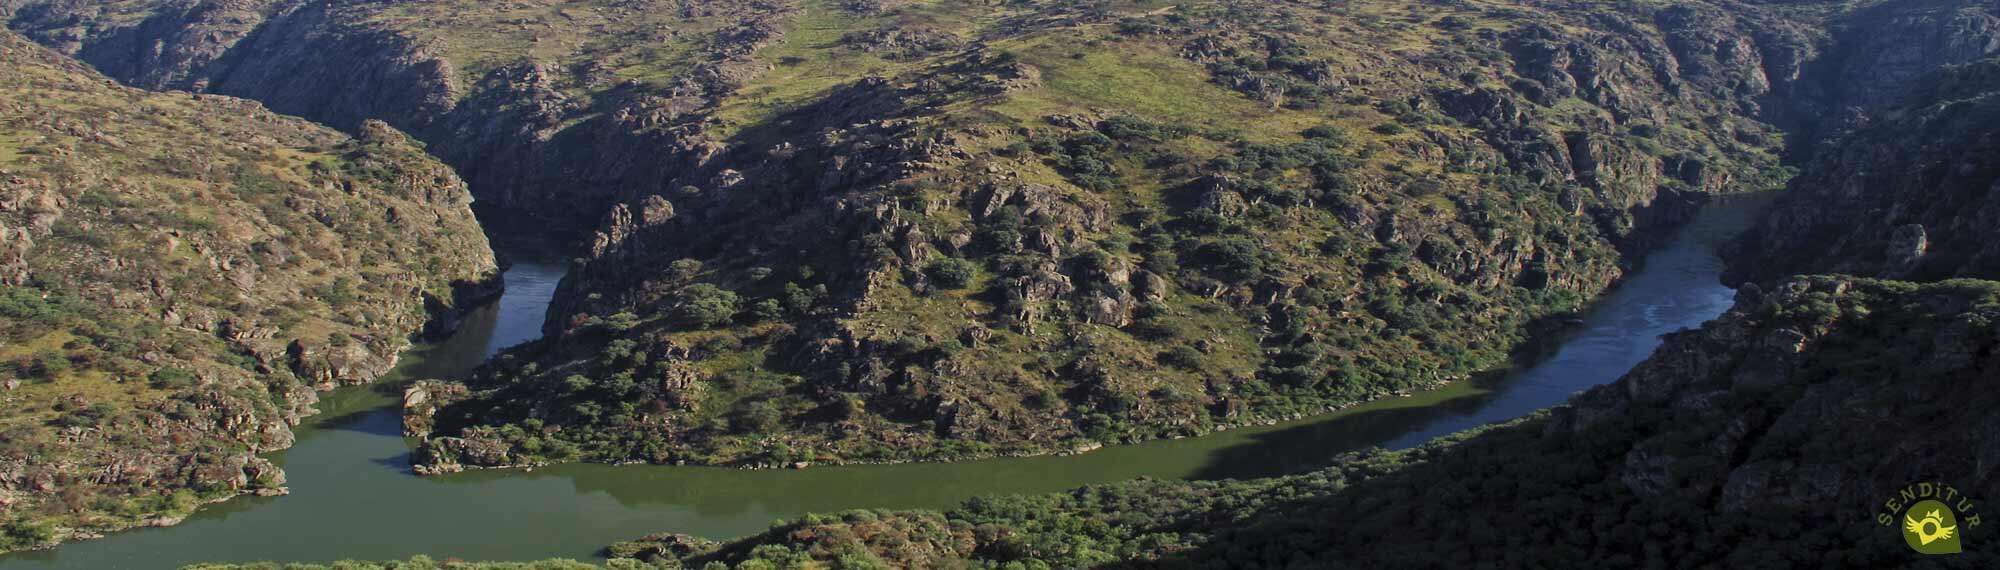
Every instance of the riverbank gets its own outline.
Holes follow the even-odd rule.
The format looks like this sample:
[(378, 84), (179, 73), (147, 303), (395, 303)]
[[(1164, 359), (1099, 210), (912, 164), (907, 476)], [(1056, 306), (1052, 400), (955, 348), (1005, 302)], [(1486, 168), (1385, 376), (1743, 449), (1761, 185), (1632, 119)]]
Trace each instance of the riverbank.
[[(1590, 311), (1546, 358), (1509, 375), (1453, 383), (1441, 389), (1368, 403), (1333, 414), (1194, 437), (1106, 447), (1082, 455), (877, 466), (820, 466), (805, 470), (745, 470), (709, 467), (561, 465), (525, 471), (477, 471), (439, 477), (411, 476), (395, 395), (363, 387), (344, 389), (323, 397), (322, 414), (301, 428), (297, 446), (271, 457), (293, 474), (291, 497), (241, 499), (204, 509), (179, 526), (129, 532), (49, 551), (0, 557), (0, 570), (60, 568), (155, 568), (204, 561), (403, 559), (420, 554), (494, 560), (592, 557), (610, 540), (666, 531), (721, 539), (761, 532), (775, 519), (858, 508), (947, 508), (974, 496), (1041, 493), (1139, 478), (1212, 480), (1266, 477), (1316, 468), (1338, 453), (1375, 446), (1402, 448), (1478, 425), (1517, 417), (1562, 401), (1577, 390), (1614, 380), (1652, 352), (1662, 334), (1698, 325), (1727, 309), (1735, 292), (1717, 281), (1722, 267), (1713, 247), (1740, 229), (1758, 205), (1755, 198), (1728, 198), (1707, 210)], [(563, 269), (553, 264), (516, 264), (509, 274), (510, 290), (493, 309), (476, 315), (450, 340), (408, 357), (398, 374), (476, 366), (487, 351), (538, 336), (542, 309), (533, 300), (541, 287), (551, 292)]]

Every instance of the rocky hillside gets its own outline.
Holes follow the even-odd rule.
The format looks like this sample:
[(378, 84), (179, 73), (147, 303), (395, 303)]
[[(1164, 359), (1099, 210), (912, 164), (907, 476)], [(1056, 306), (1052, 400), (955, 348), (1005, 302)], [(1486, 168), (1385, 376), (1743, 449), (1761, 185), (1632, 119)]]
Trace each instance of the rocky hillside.
[(921, 567), (979, 563), (1163, 566), (1559, 565), (1573, 559), (1721, 566), (1882, 566), (1906, 563), (1894, 529), (1877, 527), (1871, 509), (1902, 486), (1927, 480), (1991, 498), (1997, 426), (1983, 414), (1996, 373), (1996, 286), (1982, 282), (1907, 283), (1788, 275), (1837, 271), (1914, 280), (1993, 275), (1989, 100), (2000, 21), (1991, 2), (1970, 0), (1396, 1), (808, 0), (616, 1), (0, 0), (8, 26), (133, 84), (242, 95), (381, 140), (375, 117), (412, 133), (466, 177), (484, 207), (586, 235), (541, 342), (505, 354), (469, 383), (413, 386), (406, 421), (424, 472), (577, 460), (796, 465), (1058, 452), (1290, 417), (1456, 380), (1506, 365), (1510, 350), (1611, 286), (1650, 242), (1714, 193), (1771, 188), (1804, 173), (1733, 255), (1738, 279), (1757, 282), (1725, 320), (1677, 337), (1626, 379), (1543, 415), (1406, 452), (1351, 456), (1316, 474), (1234, 483), (1135, 482), (1059, 495), (977, 501), (951, 513), (858, 513), (804, 519), (728, 545), (664, 535), (613, 547), (613, 554), (694, 563), (845, 561)]
[[(1746, 287), (1733, 311), (1702, 329), (1672, 335), (1659, 352), (1623, 379), (1580, 395), (1569, 404), (1527, 419), (1445, 438), (1415, 450), (1348, 455), (1320, 472), (1265, 480), (1187, 483), (1146, 481), (1087, 488), (1059, 495), (974, 500), (951, 512), (852, 512), (784, 522), (761, 535), (723, 545), (665, 534), (611, 547), (612, 555), (680, 562), (690, 568), (717, 561), (747, 569), (754, 560), (785, 567), (813, 560), (855, 567), (948, 567), (1021, 564), (1030, 567), (1541, 567), (1588, 559), (1603, 567), (1896, 567), (1916, 563), (1897, 527), (1878, 522), (1883, 502), (1914, 483), (1950, 486), (1962, 500), (1959, 528), (1967, 544), (1990, 544), (1993, 527), (1971, 522), (2000, 491), (2000, 423), (1990, 412), (2000, 380), (2000, 283), (1961, 280), (1929, 285), (1824, 277), (1793, 279), (1768, 292)], [(1951, 569), (1990, 567), (1997, 561), (1991, 549), (1969, 548), (1961, 555), (1924, 560)]]
[(1900, 105), (1821, 151), (1761, 223), (1733, 246), (1733, 279), (1762, 281), (1804, 271), (1823, 271), (1916, 280), (1956, 277), (2000, 278), (2000, 142), (1993, 139), (2000, 130), (2000, 60), (1986, 59), (1935, 75)]
[[(1829, 59), (1856, 58), (1870, 46), (1880, 75), (1847, 75), (1848, 122), (1815, 126), (1830, 137), (1758, 228), (1735, 246), (1732, 274), (1777, 286), (1744, 286), (1735, 309), (1702, 329), (1673, 335), (1654, 356), (1617, 383), (1580, 394), (1570, 404), (1518, 422), (1453, 436), (1412, 451), (1348, 456), (1320, 473), (1256, 481), (1209, 483), (1138, 482), (1041, 497), (977, 500), (951, 512), (852, 512), (785, 522), (760, 535), (722, 545), (667, 533), (613, 545), (609, 553), (677, 564), (781, 565), (817, 561), (939, 567), (985, 564), (1139, 567), (1549, 566), (1586, 558), (1607, 566), (1884, 567), (1916, 565), (1883, 503), (1920, 484), (1952, 497), (1965, 541), (1990, 541), (1994, 533), (1977, 522), (1984, 500), (1999, 494), (2000, 422), (1988, 411), (2000, 372), (2000, 283), (1946, 277), (1993, 277), (1992, 77), (1987, 6), (1914, 2), (1857, 14), (1852, 29), (1900, 37), (1846, 35)], [(1991, 552), (1970, 549), (1963, 555), (1921, 560), (1934, 567), (1977, 568), (1995, 565)], [(1845, 277), (1784, 277), (1816, 270), (1932, 281), (1926, 284)], [(1794, 99), (1803, 108), (1829, 93)]]
[[(1809, 160), (1822, 143), (1832, 140), (1851, 129), (1867, 125), (1882, 112), (1904, 104), (1914, 90), (1934, 80), (1940, 70), (1995, 55), (2000, 49), (2000, 8), (1978, 0), (1899, 0), (1873, 2), (1825, 3), (1807, 10), (1821, 12), (1813, 22), (1829, 39), (1803, 66), (1794, 69), (1796, 79), (1774, 90), (1766, 109), (1768, 117), (1794, 133), (1793, 157)], [(1769, 0), (1771, 4), (1788, 3), (1783, 0)]]
[(2000, 164), (1995, 164), (1991, 133), (2000, 128), (2000, 75), (2000, 14), (1991, 3), (1959, 0), (1882, 3), (1827, 20), (1838, 42), (1808, 68), (1807, 76), (1788, 97), (1788, 119), (1802, 134), (1791, 148), (1801, 173), (1759, 224), (1730, 247), (1730, 282), (1769, 282), (1794, 274), (1832, 272), (1922, 281), (1954, 277), (2000, 278), (2000, 251), (1994, 244), (2000, 228)]
[(432, 0), (412, 2), (292, 0), (0, 0), (0, 20), (23, 34), (95, 65), (118, 79), (140, 87), (193, 90), (255, 99), (282, 113), (294, 114), (347, 130), (377, 118), (430, 143), (433, 152), (459, 170), (493, 219), (525, 218), (524, 230), (574, 233), (596, 223), (608, 202), (681, 187), (681, 172), (715, 155), (713, 138), (703, 133), (727, 120), (702, 111), (768, 65), (747, 56), (779, 33), (779, 23), (795, 6), (781, 0), (531, 0), (500, 3)]
[(551, 341), (512, 355), (472, 389), (445, 388), (412, 411), (412, 434), (441, 437), (429, 459), (440, 468), (576, 459), (761, 463), (900, 460), (1052, 451), (1268, 421), (1445, 382), (1500, 365), (1525, 336), (1613, 284), (1635, 253), (1712, 193), (1776, 186), (1782, 135), (1764, 121), (1770, 102), (1847, 100), (1804, 76), (1833, 42), (1819, 29), (1844, 3), (1389, 2), (1186, 2), (1047, 0), (999, 4), (900, 0), (394, 2), (5, 0), (7, 25), (135, 84), (240, 95), (349, 129), (372, 116), (414, 133), (466, 177), (491, 215), (597, 226), (547, 328)]
[(496, 263), (470, 211), (467, 187), (412, 140), (379, 122), (362, 124), (356, 137), (269, 112), (256, 103), (233, 98), (133, 90), (10, 32), (0, 31), (0, 363), (0, 550), (28, 548), (111, 529), (174, 522), (202, 503), (250, 492), (282, 492), (284, 474), (254, 454), (290, 445), (290, 426), (312, 410), (316, 389), (369, 381), (389, 370), (400, 350), (431, 321), (491, 295)]
[(352, 130), (374, 117), (413, 133), (466, 177), (494, 218), (538, 218), (554, 227), (592, 227), (540, 343), (507, 355), (469, 386), (427, 385), (411, 398), (409, 432), (426, 438), (425, 470), (577, 460), (773, 464), (931, 459), (1061, 451), (1291, 417), (1462, 378), (1505, 365), (1509, 350), (1613, 284), (1637, 253), (1712, 193), (1775, 187), (1789, 176), (1778, 156), (1845, 134), (1944, 66), (1993, 51), (1991, 7), (1970, 0), (1599, 2), (1308, 2), (1065, 0), (977, 3), (924, 0), (524, 0), (506, 3), (267, 0), (0, 0), (8, 26), (136, 85), (241, 95)]
[(1615, 11), (1596, 4), (1206, 3), (1168, 7), (1127, 3), (1031, 2), (999, 6), (906, 2), (865, 5), (802, 3), (749, 59), (767, 70), (719, 101), (711, 158), (679, 173), (679, 184), (613, 206), (552, 311), (547, 342), (510, 354), (468, 390), (446, 388), (411, 411), (412, 434), (431, 434), (427, 469), (576, 460), (776, 464), (927, 459), (1056, 451), (1268, 421), (1429, 386), (1500, 366), (1538, 322), (1581, 306), (1621, 276), (1628, 258), (1713, 193), (1776, 186), (1778, 132), (1753, 119), (1759, 104), (1814, 52), (1814, 36), (1778, 12), (1693, 4)]

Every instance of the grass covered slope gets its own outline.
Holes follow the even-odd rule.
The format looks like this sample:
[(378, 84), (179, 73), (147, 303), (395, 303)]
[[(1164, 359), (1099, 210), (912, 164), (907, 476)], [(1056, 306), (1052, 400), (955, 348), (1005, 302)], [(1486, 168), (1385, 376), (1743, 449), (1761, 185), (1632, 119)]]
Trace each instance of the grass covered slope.
[[(1776, 132), (1746, 117), (1771, 86), (1767, 64), (1810, 48), (1779, 15), (1693, 4), (1613, 10), (1585, 2), (1533, 8), (1505, 5), (1038, 2), (990, 6), (921, 2), (860, 5), (802, 2), (748, 58), (763, 70), (698, 111), (701, 160), (612, 209), (550, 316), (548, 341), (506, 356), (468, 391), (447, 387), (412, 413), (412, 434), (428, 434), (426, 469), (575, 460), (763, 464), (931, 459), (1042, 452), (1177, 435), (1325, 410), (1499, 368), (1539, 320), (1575, 309), (1621, 276), (1626, 258), (1712, 193), (1774, 186)], [(1769, 44), (1737, 45), (1743, 35), (1769, 38)]]
[(254, 454), (291, 445), (289, 426), (311, 411), (315, 389), (374, 380), (430, 319), (477, 301), (497, 269), (461, 181), (400, 133), (374, 122), (356, 139), (234, 98), (129, 90), (76, 62), (8, 32), (0, 32), (0, 364), (0, 550), (37, 547), (106, 530), (176, 521), (202, 503), (245, 493), (282, 491), (283, 472)]
[[(855, 512), (790, 520), (754, 537), (719, 545), (667, 535), (613, 546), (610, 552), (693, 568), (719, 562), (729, 567), (1107, 567), (1323, 568), (1478, 566), (1525, 567), (1564, 566), (1588, 559), (1597, 567), (1889, 567), (1916, 563), (1896, 527), (1877, 524), (1877, 511), (1904, 486), (1922, 482), (1949, 485), (1971, 498), (1978, 514), (2000, 491), (1993, 469), (2000, 426), (1989, 413), (2000, 363), (2000, 283), (1960, 280), (1928, 285), (1828, 277), (1792, 279), (1766, 294), (1747, 288), (1732, 312), (1699, 330), (1675, 334), (1653, 357), (1618, 382), (1579, 395), (1569, 404), (1527, 419), (1450, 436), (1410, 451), (1359, 453), (1312, 474), (1248, 481), (1194, 482), (1137, 481), (1043, 496), (979, 499), (949, 512)], [(1942, 567), (1977, 568), (1994, 564), (1991, 550), (1969, 548), (1963, 555), (1925, 559)], [(1995, 532), (1960, 515), (1966, 544), (1989, 542)]]

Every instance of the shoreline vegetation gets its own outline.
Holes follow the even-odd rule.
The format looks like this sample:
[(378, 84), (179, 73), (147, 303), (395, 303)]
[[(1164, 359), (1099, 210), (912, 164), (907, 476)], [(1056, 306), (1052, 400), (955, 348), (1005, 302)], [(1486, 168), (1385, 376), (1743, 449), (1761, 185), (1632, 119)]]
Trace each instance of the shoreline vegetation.
[[(1884, 473), (1963, 477), (1954, 488), (2000, 492), (1986, 456), (2000, 429), (1958, 405), (1989, 400), (2000, 248), (2000, 9), (1988, 0), (1354, 1), (1154, 0), (576, 0), (337, 2), (290, 0), (0, 0), (0, 269), (0, 553), (165, 524), (235, 496), (285, 493), (288, 476), (267, 454), (292, 447), (324, 391), (391, 375), (415, 340), (448, 334), (505, 287), (489, 239), (561, 242), (566, 266), (532, 340), (491, 355), (466, 374), (402, 385), (400, 432), (417, 475), (583, 463), (794, 469), (1068, 455), (1324, 417), (1501, 377), (1549, 346), (1715, 200), (1785, 188), (1719, 255), (1737, 306), (1700, 329), (1675, 333), (1640, 367), (1559, 407), (1401, 450), (1353, 452), (1301, 472), (1231, 481), (1135, 481), (969, 501), (948, 509), (809, 514), (727, 542), (660, 533), (606, 547), (621, 567), (1303, 567), (1408, 563), (1543, 566), (1586, 558), (1624, 567), (1677, 559), (1718, 566), (1879, 566), (1897, 563), (1895, 543), (1833, 529), (1845, 505), (1901, 484)], [(1884, 435), (1860, 415), (1978, 451), (1976, 461)], [(416, 558), (379, 564), (416, 568), (467, 563)]]
[[(987, 455), (969, 455), (930, 459), (925, 458), (873, 461), (837, 461), (822, 463), (764, 464), (705, 464), (687, 463), (657, 464), (640, 461), (600, 462), (605, 465), (624, 466), (660, 466), (665, 465), (707, 467), (754, 470), (805, 469), (821, 466), (882, 466), (933, 463), (967, 462), (997, 459), (1014, 459), (1044, 457), (1066, 457), (1084, 454), (1114, 446), (1135, 445), (1159, 439), (1184, 439), (1205, 437), (1239, 429), (1277, 426), (1296, 422), (1307, 423), (1339, 415), (1344, 411), (1387, 400), (1407, 398), (1450, 387), (1454, 382), (1447, 381), (1431, 385), (1420, 385), (1409, 390), (1327, 408), (1316, 412), (1302, 413), (1280, 418), (1254, 419), (1242, 423), (1216, 426), (1210, 430), (1192, 434), (1167, 436), (1159, 438), (1127, 440), (1113, 443), (1085, 442), (1074, 448)], [(457, 470), (425, 469), (419, 465), (417, 475), (436, 476), (471, 470), (504, 471), (509, 470), (531, 470), (563, 463), (547, 462), (530, 464), (457, 466)], [(1468, 377), (1458, 382), (1473, 381)], [(1491, 373), (1502, 374), (1504, 370)]]
[[(766, 532), (722, 542), (664, 532), (608, 546), (598, 564), (558, 561), (488, 565), (418, 560), (295, 568), (705, 568), (1045, 568), (1130, 565), (1153, 567), (1323, 567), (1337, 564), (1451, 566), (1483, 560), (1517, 567), (1584, 558), (1621, 566), (1646, 547), (1660, 550), (1650, 556), (1728, 566), (1884, 566), (1910, 556), (1896, 532), (1879, 532), (1871, 509), (1853, 510), (1910, 484), (1882, 470), (1995, 435), (1982, 407), (1997, 394), (1991, 388), (2000, 328), (1978, 326), (2000, 321), (2000, 283), (1965, 279), (1926, 284), (1813, 275), (1744, 291), (1728, 314), (1702, 327), (1670, 335), (1664, 346), (1625, 377), (1529, 416), (1449, 434), (1408, 450), (1351, 452), (1310, 473), (1246, 480), (1198, 481), (1136, 480), (1039, 495), (980, 497), (946, 510), (858, 510), (777, 520)], [(2000, 488), (1969, 464), (1937, 464), (1928, 467), (1938, 480), (1968, 482), (1964, 492), (1986, 497)], [(1841, 484), (1816, 490), (1757, 475), (1804, 462)], [(1604, 532), (1560, 536), (1535, 533), (1564, 521), (1586, 521)], [(1937, 439), (1901, 449), (1889, 444), (1919, 425)], [(1843, 410), (1857, 404), (1924, 412), (1858, 416)], [(1692, 443), (1730, 446), (1742, 452), (1723, 464)], [(1740, 338), (1796, 338), (1796, 352)], [(1658, 488), (1645, 483), (1662, 469), (1679, 479)], [(1648, 463), (1605, 466), (1606, 458), (1645, 457)], [(294, 568), (253, 564), (200, 566), (205, 569)], [(1992, 553), (1966, 552), (1973, 566), (1996, 559)], [(1960, 408), (1939, 407), (1934, 399), (1975, 404)], [(1830, 549), (1826, 538), (1858, 537)], [(1427, 496), (1414, 506), (1397, 498)], [(1857, 429), (1885, 423), (1892, 429)]]
[(470, 208), (471, 194), (449, 168), (425, 155), (413, 139), (380, 122), (366, 122), (349, 135), (239, 99), (132, 89), (8, 30), (0, 35), (0, 146), (0, 203), (0, 388), (0, 551), (36, 549), (125, 529), (173, 524), (201, 507), (239, 496), (282, 494), (287, 477), (261, 454), (293, 445), (291, 427), (313, 412), (320, 391), (371, 381), (390, 371), (413, 339), (452, 327), (458, 315), (491, 298), (499, 272)]

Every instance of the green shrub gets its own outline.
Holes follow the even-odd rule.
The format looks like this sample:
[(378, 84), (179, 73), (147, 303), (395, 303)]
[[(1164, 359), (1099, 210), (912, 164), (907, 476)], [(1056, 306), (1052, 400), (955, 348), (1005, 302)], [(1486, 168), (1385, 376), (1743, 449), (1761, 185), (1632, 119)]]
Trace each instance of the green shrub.
[(197, 378), (193, 373), (182, 369), (171, 367), (166, 367), (153, 371), (148, 377), (149, 384), (155, 388), (173, 390), (185, 389), (195, 385)]
[(970, 286), (977, 273), (977, 266), (973, 262), (958, 258), (943, 258), (933, 262), (925, 268), (925, 273), (938, 288), (948, 290), (954, 290), (963, 289)]
[(1201, 352), (1189, 346), (1180, 345), (1159, 354), (1158, 359), (1162, 364), (1184, 370), (1194, 370), (1199, 368), (1204, 356)]
[(604, 319), (603, 323), (606, 328), (613, 331), (621, 332), (628, 331), (636, 327), (640, 323), (640, 318), (634, 313), (627, 311), (623, 311), (612, 315)]
[(1204, 244), (1196, 248), (1195, 256), (1203, 269), (1218, 279), (1239, 283), (1253, 280), (1262, 275), (1264, 264), (1259, 245), (1246, 238), (1232, 237)]
[(1303, 136), (1309, 139), (1321, 140), (1338, 144), (1347, 142), (1348, 138), (1345, 132), (1337, 127), (1329, 125), (1322, 125), (1309, 128), (1302, 132)]
[(686, 324), (704, 327), (712, 327), (724, 325), (731, 321), (739, 310), (740, 299), (737, 293), (706, 283), (689, 286), (680, 292), (678, 302), (673, 310), (675, 318)]
[(777, 321), (783, 319), (786, 313), (785, 307), (777, 299), (763, 299), (752, 305), (750, 312), (753, 318), (760, 322)]
[(776, 430), (781, 424), (783, 415), (776, 405), (768, 401), (752, 403), (743, 409), (732, 424), (736, 431), (747, 433), (766, 433)]
[(64, 355), (51, 351), (41, 351), (16, 363), (18, 374), (24, 377), (48, 380), (54, 380), (71, 368), (71, 363)]
[(694, 278), (700, 274), (704, 267), (703, 262), (693, 259), (680, 259), (670, 263), (669, 268), (673, 275), (678, 279), (685, 280), (689, 280)]
[(98, 403), (90, 406), (68, 411), (54, 420), (54, 425), (61, 427), (93, 427), (116, 415), (116, 409), (109, 404)]
[(355, 281), (352, 277), (342, 276), (331, 282), (316, 288), (313, 295), (330, 306), (338, 307), (356, 302), (359, 297), (355, 289)]
[(0, 290), (0, 315), (13, 320), (33, 322), (47, 326), (56, 326), (77, 315), (77, 309), (71, 297), (59, 294), (48, 294), (38, 289), (29, 287), (8, 287)]
[(45, 523), (22, 520), (14, 520), (0, 528), (0, 550), (12, 550), (43, 545), (53, 540), (55, 536), (55, 531), (51, 526)]

